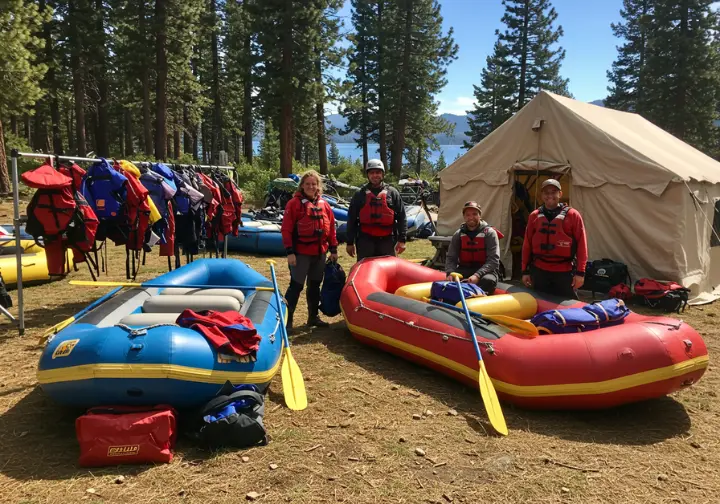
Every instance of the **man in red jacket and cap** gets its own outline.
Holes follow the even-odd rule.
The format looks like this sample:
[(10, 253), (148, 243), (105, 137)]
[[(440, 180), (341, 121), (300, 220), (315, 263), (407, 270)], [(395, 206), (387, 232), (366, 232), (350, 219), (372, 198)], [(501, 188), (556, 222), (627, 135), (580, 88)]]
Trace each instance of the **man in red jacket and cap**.
[(565, 204), (559, 203), (562, 196), (561, 185), (556, 179), (548, 179), (541, 184), (542, 205), (530, 214), (526, 228), (522, 251), (522, 280), (525, 285), (539, 291), (556, 295), (566, 298), (577, 298), (576, 290), (583, 286), (587, 259), (587, 241), (583, 219), (578, 211)]

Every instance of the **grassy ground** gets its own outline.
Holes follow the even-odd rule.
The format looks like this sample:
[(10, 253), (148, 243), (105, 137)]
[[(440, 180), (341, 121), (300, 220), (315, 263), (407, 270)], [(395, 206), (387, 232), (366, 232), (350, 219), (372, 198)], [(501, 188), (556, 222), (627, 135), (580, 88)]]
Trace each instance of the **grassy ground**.
[[(116, 467), (88, 470), (77, 467), (78, 448), (74, 431), (75, 412), (52, 405), (37, 385), (35, 371), (41, 349), (36, 342), (44, 330), (78, 311), (110, 288), (74, 287), (63, 281), (26, 289), (27, 333), (21, 338), (9, 324), (0, 325), (0, 502), (115, 502), (148, 504), (152, 502), (242, 502), (251, 491), (259, 493), (258, 502), (572, 502), (583, 503), (608, 502), (717, 502), (720, 480), (718, 379), (714, 363), (699, 384), (671, 397), (602, 412), (531, 412), (503, 405), (511, 434), (504, 439), (489, 434), (479, 393), (415, 365), (361, 345), (347, 333), (341, 316), (333, 319), (331, 329), (309, 331), (301, 327), (293, 337), (294, 355), (305, 377), (310, 404), (306, 411), (292, 412), (284, 407), (279, 375), (273, 383), (267, 400), (266, 425), (273, 441), (267, 446), (248, 450), (207, 452), (180, 438), (173, 463), (154, 467)], [(703, 334), (713, 356), (719, 345), (717, 324), (720, 305), (689, 309), (682, 317)], [(109, 279), (124, 280), (124, 251), (111, 247)], [(164, 271), (166, 263), (154, 251), (138, 277), (146, 280)], [(433, 250), (427, 241), (411, 242), (406, 257), (427, 257)], [(264, 258), (244, 256), (244, 260), (269, 277)], [(284, 289), (289, 281), (286, 267), (279, 267), (279, 282)], [(304, 324), (306, 309), (303, 298), (296, 319)], [(70, 279), (90, 279), (86, 270), (70, 274)], [(349, 272), (352, 262), (342, 256), (343, 267)], [(425, 456), (416, 455), (416, 447), (425, 451)]]

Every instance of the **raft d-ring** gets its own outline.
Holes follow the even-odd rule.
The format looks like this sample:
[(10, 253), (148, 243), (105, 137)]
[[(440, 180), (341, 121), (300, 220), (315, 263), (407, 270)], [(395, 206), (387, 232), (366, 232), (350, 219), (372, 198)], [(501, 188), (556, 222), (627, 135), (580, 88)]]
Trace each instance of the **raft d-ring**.
[(687, 339), (686, 339), (682, 341), (685, 345), (686, 349), (686, 351), (688, 351), (692, 348), (693, 344), (691, 340)]
[(443, 335), (442, 338), (442, 340), (446, 342), (449, 341), (449, 336), (447, 335)]
[(354, 309), (355, 312), (357, 312), (363, 307), (359, 306), (356, 306)]
[(384, 315), (383, 314), (379, 314), (378, 317), (381, 321), (382, 320), (384, 319)]

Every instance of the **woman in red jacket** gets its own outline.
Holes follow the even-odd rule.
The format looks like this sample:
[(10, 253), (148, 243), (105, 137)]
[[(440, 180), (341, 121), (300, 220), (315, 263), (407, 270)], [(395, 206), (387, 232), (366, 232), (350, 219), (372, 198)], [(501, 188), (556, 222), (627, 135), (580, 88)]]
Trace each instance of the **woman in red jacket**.
[(308, 326), (329, 327), (328, 323), (321, 320), (318, 315), (320, 299), (320, 289), (323, 279), (327, 252), (330, 251), (330, 258), (333, 262), (338, 260), (336, 231), (334, 215), (330, 206), (321, 196), (322, 190), (320, 175), (314, 169), (302, 174), (299, 185), (299, 190), (287, 204), (284, 213), (281, 229), (291, 275), (291, 282), (285, 294), (289, 309), (287, 325), (288, 330), (292, 328), (293, 316), (298, 300), (307, 280)]

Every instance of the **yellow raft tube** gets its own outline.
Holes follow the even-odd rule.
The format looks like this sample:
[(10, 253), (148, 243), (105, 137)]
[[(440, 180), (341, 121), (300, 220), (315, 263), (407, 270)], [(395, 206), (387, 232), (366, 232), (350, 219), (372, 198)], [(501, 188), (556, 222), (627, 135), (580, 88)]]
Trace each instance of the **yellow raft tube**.
[[(51, 280), (48, 271), (45, 250), (32, 240), (21, 240), (21, 246), (23, 250), (22, 257), (22, 273), (23, 285), (28, 284), (35, 284), (47, 282)], [(15, 243), (15, 238), (0, 240), (0, 272), (7, 288), (14, 287), (17, 283), (17, 275)]]

